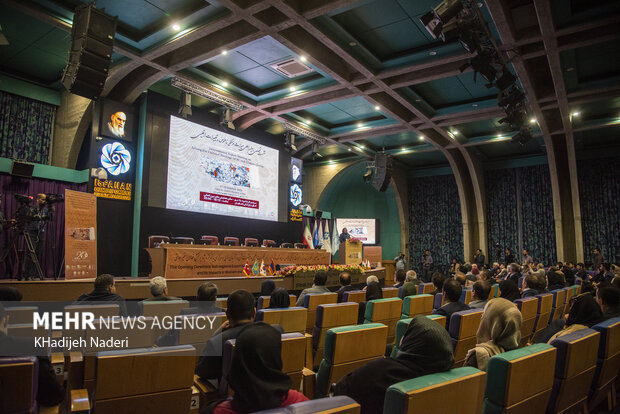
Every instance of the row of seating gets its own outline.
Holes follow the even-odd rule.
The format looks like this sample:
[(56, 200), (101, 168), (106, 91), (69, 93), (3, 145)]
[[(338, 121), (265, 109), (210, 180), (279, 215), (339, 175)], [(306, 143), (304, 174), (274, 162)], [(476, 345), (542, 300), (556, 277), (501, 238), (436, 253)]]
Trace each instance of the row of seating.
[[(148, 248), (154, 248), (164, 244), (192, 244), (215, 245), (220, 245), (220, 240), (218, 236), (207, 235), (203, 235), (200, 239), (196, 240), (192, 237), (172, 237), (157, 235), (152, 235), (148, 237)], [(240, 246), (240, 239), (237, 237), (225, 236), (222, 245), (235, 246)], [(245, 238), (242, 245), (249, 247), (259, 247), (259, 240), (255, 238)], [(304, 243), (283, 243), (279, 246), (282, 248), (299, 248), (303, 249), (307, 247)], [(265, 247), (277, 247), (277, 243), (273, 240), (267, 239), (263, 239), (260, 246)]]

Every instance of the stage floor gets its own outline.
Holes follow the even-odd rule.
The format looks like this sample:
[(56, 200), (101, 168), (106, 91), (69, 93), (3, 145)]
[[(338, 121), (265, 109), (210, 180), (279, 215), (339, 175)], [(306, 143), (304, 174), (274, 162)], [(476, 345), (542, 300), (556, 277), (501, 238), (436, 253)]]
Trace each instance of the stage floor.
[[(51, 280), (18, 281), (14, 279), (1, 279), (0, 286), (9, 286), (17, 288), (23, 294), (23, 301), (73, 301), (83, 294), (93, 290), (93, 279), (71, 280)], [(191, 279), (173, 279), (167, 280), (169, 295), (179, 297), (195, 297), (198, 288), (204, 281), (210, 281), (218, 285), (218, 295), (227, 295), (238, 289), (245, 289), (253, 293), (258, 293), (262, 282), (266, 279), (274, 280), (276, 287), (282, 287), (294, 293), (294, 277), (279, 278), (259, 277), (229, 277), (231, 278)], [(150, 297), (149, 284), (149, 278), (125, 277), (115, 277), (117, 293), (122, 297), (129, 300), (140, 300)], [(365, 271), (364, 278), (370, 275), (376, 275), (380, 280), (385, 279), (385, 268), (380, 268)], [(335, 289), (339, 285), (332, 283), (327, 286)]]

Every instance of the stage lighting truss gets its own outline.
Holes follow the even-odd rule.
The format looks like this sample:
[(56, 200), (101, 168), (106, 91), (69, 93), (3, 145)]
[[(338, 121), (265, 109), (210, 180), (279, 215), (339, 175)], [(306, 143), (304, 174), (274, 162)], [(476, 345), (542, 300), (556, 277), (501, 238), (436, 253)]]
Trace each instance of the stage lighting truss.
[(215, 91), (202, 86), (183, 78), (173, 77), (171, 80), (171, 85), (185, 92), (202, 97), (232, 110), (239, 111), (243, 109), (244, 107), (242, 103), (228, 96), (219, 93)]

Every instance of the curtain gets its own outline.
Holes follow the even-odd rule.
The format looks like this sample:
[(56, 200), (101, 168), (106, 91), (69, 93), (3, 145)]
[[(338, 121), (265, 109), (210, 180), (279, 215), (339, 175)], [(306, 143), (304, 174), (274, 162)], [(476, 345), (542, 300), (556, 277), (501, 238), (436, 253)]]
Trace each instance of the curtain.
[(421, 258), (426, 249), (430, 250), (435, 268), (445, 272), (453, 257), (463, 260), (463, 231), (458, 189), (453, 175), (443, 175), (445, 176), (421, 177), (410, 180), (409, 185), (409, 252), (410, 262), (416, 270), (421, 270)]
[(56, 107), (53, 105), (4, 92), (0, 91), (0, 157), (23, 160), (41, 164), (49, 164), (50, 147), (53, 128), (54, 116)]
[(501, 247), (501, 255), (506, 247), (510, 248), (517, 261), (521, 261), (523, 248), (528, 249), (529, 254), (537, 261), (548, 265), (556, 261), (556, 248), (555, 231), (550, 177), (547, 164), (520, 168), (490, 170), (485, 172), (485, 181), (487, 216), (487, 232), (489, 251), (487, 256), (490, 261), (503, 260), (496, 248), (498, 243)]
[[(0, 174), (0, 192), (2, 196), (2, 204), (0, 208), (7, 220), (15, 217), (15, 211), (18, 204), (13, 194), (21, 194), (35, 196), (39, 193), (56, 193), (64, 195), (66, 189), (86, 192), (87, 183), (69, 183), (36, 178), (29, 179), (16, 177), (5, 174)], [(55, 212), (51, 221), (47, 223), (45, 230), (45, 238), (41, 248), (40, 263), (45, 277), (53, 277), (59, 273), (64, 276), (64, 203), (57, 203)], [(9, 254), (4, 263), (0, 263), (0, 277), (17, 277), (19, 267), (24, 265), (21, 254), (25, 246), (21, 236), (16, 246), (10, 250)], [(0, 234), (0, 252), (4, 252), (14, 233), (11, 229)]]
[(620, 157), (602, 158), (591, 161), (578, 163), (578, 177), (584, 249), (586, 260), (592, 261), (592, 252), (597, 246), (606, 260), (612, 262), (620, 263), (620, 203), (618, 199), (620, 192)]

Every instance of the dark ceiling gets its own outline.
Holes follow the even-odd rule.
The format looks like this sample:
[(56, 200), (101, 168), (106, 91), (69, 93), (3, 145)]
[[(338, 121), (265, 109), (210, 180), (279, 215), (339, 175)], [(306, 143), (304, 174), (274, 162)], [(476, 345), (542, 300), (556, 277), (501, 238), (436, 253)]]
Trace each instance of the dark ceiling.
[[(292, 0), (219, 0), (98, 0), (96, 6), (119, 18), (111, 72), (103, 94), (130, 103), (147, 89), (178, 99), (180, 91), (170, 85), (170, 77), (181, 76), (241, 100), (245, 108), (235, 115), (235, 124), (240, 131), (252, 125), (274, 134), (283, 134), (282, 121), (294, 122), (327, 138), (316, 163), (371, 156), (381, 149), (393, 153), (401, 166), (411, 168), (447, 165), (444, 150), (468, 151), (482, 162), (545, 155), (545, 135), (564, 134), (574, 140), (578, 155), (620, 147), (620, 41), (620, 2), (611, 0), (491, 1), (477, 3), (482, 14), (527, 97), (534, 139), (522, 146), (509, 140), (514, 133), (498, 122), (504, 113), (497, 105), (496, 89), (486, 88), (479, 76), (476, 83), (471, 67), (461, 74), (460, 67), (472, 57), (455, 41), (445, 43), (433, 40), (418, 19), (440, 1), (436, 0)], [(0, 72), (60, 90), (60, 79), (68, 54), (73, 10), (80, 0), (1, 0), (0, 26), (10, 45), (0, 47)], [(290, 58), (302, 60), (314, 71), (291, 79), (279, 73), (270, 65)], [(299, 139), (297, 155), (310, 161), (311, 145)], [(216, 104), (196, 97), (192, 105), (215, 109)]]

